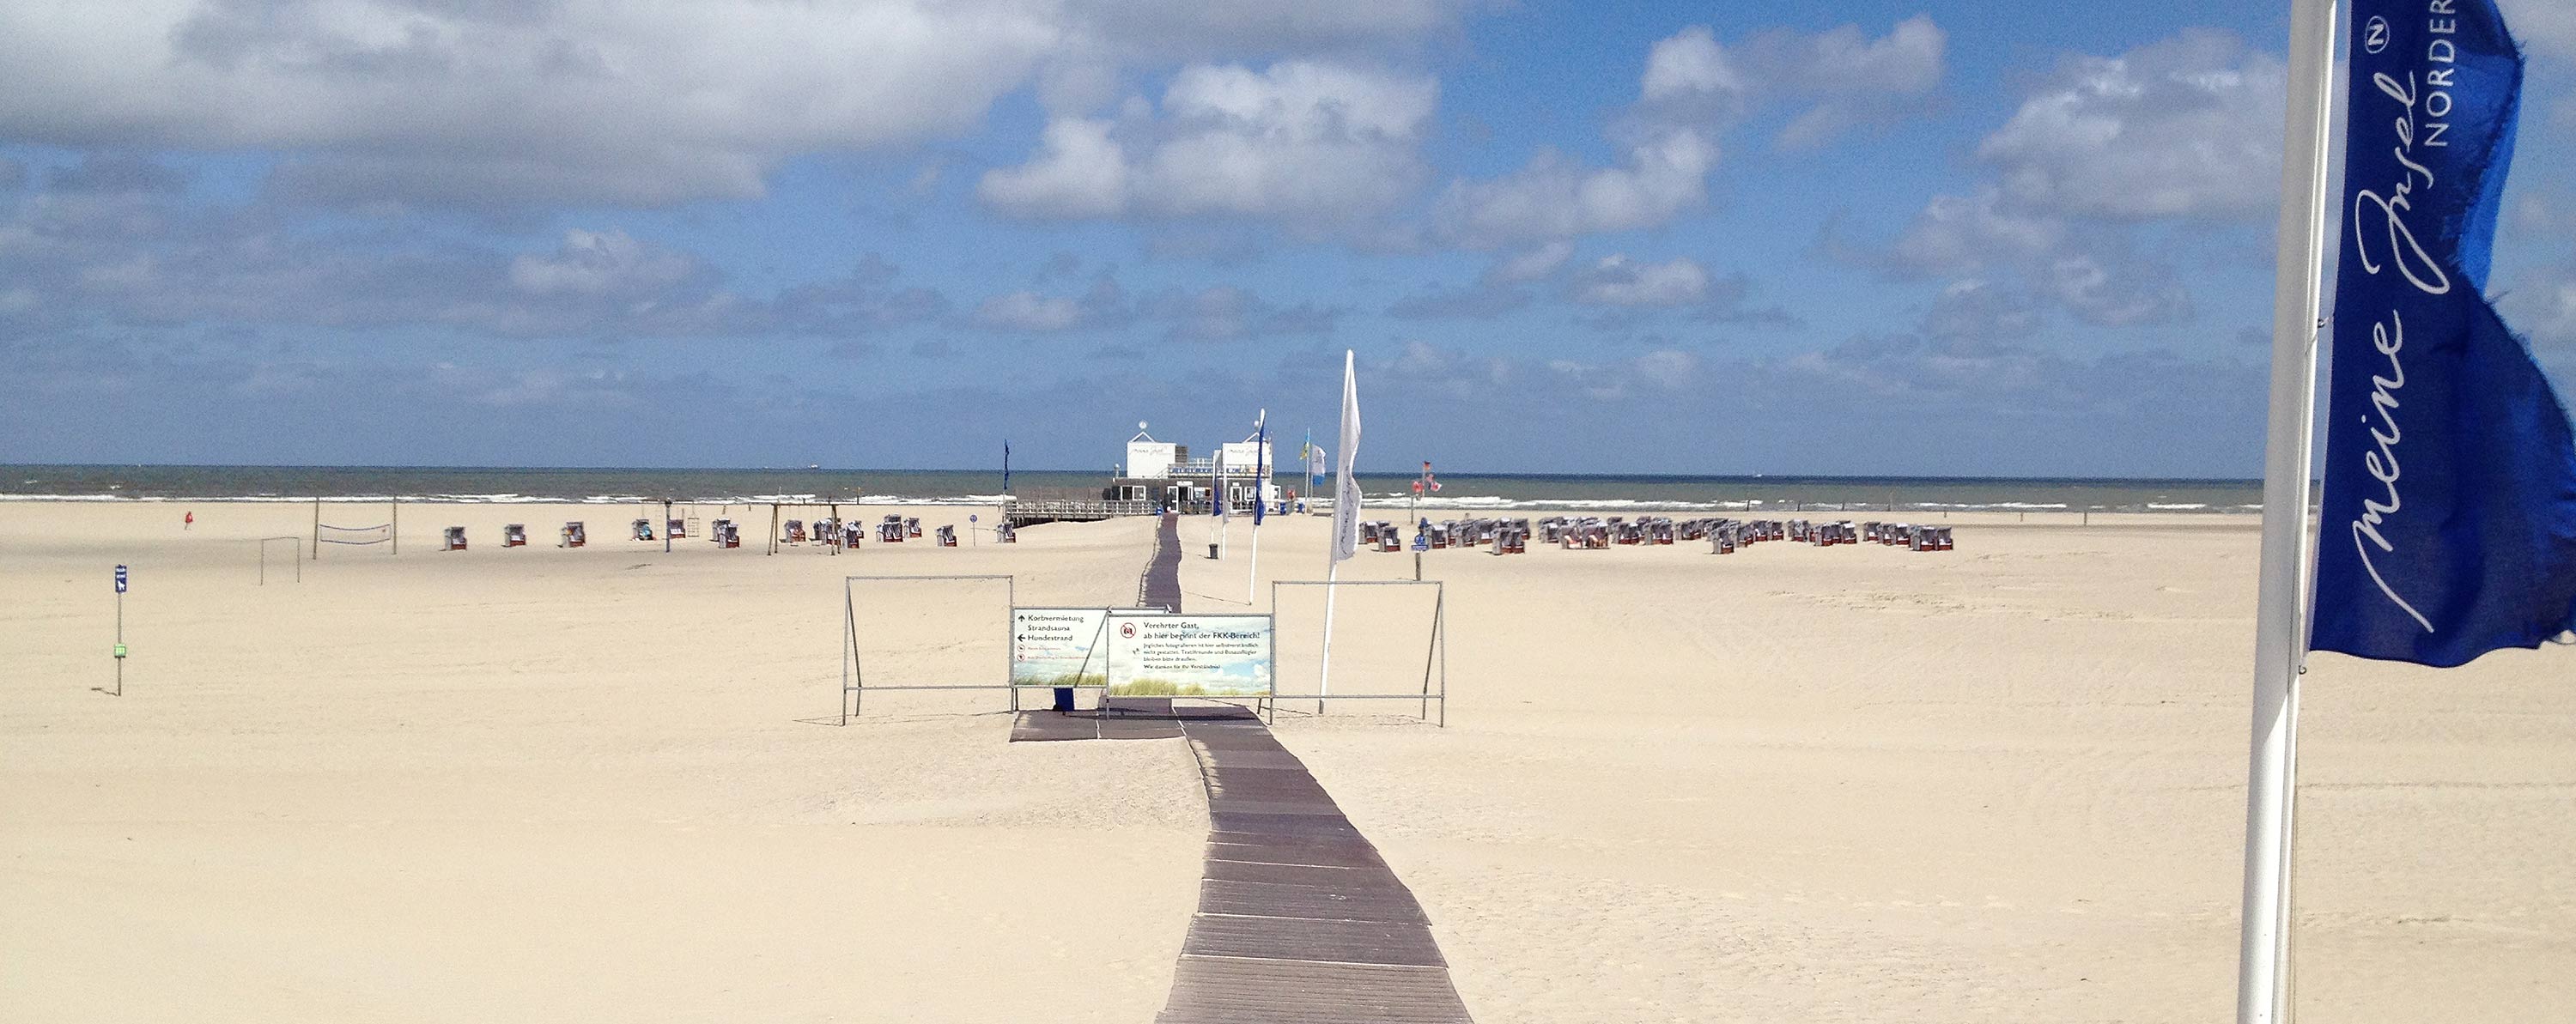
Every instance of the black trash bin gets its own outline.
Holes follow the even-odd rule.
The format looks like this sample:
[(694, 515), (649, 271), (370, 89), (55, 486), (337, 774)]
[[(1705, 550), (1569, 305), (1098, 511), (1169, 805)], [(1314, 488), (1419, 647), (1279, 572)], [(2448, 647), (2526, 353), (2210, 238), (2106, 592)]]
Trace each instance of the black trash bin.
[(1074, 689), (1067, 687), (1054, 688), (1054, 710), (1068, 713), (1075, 710), (1074, 695)]

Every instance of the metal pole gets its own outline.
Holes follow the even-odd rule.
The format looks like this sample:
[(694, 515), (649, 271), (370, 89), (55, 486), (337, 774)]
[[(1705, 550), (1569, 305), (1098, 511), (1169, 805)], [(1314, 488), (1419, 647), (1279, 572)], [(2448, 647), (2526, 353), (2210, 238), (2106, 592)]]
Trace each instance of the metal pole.
[(1328, 564), (1328, 578), (1326, 582), (1327, 604), (1323, 635), (1323, 645), (1319, 678), (1318, 715), (1324, 713), (1324, 697), (1329, 695), (1329, 675), (1331, 664), (1331, 647), (1337, 589), (1338, 559)]
[[(122, 611), (124, 594), (121, 590), (116, 596), (116, 643), (121, 650), (123, 646), (122, 631), (123, 616)], [(124, 657), (116, 657), (116, 675), (114, 696), (121, 697)]]
[(318, 561), (321, 499), (318, 495), (314, 500), (313, 515), (313, 527), (312, 534), (313, 542), (312, 557)]
[(773, 556), (777, 553), (779, 544), (780, 513), (778, 503), (772, 502), (773, 512), (772, 524), (769, 534), (769, 541), (767, 554)]
[(2280, 212), (2253, 694), (2237, 1015), (2240, 1024), (2287, 1024), (2293, 1010), (2289, 999), (2292, 859), (2299, 676), (2303, 672), (2313, 540), (2308, 530), (2316, 356), (2325, 230), (2325, 165), (2330, 143), (2332, 56), (2336, 12), (2333, 0), (2293, 0)]
[(391, 543), (391, 554), (395, 556), (399, 555), (399, 498), (391, 500), (391, 521), (389, 527), (389, 539)]
[(663, 503), (664, 511), (662, 526), (666, 554), (671, 552), (671, 518), (670, 514), (672, 503), (666, 499)]

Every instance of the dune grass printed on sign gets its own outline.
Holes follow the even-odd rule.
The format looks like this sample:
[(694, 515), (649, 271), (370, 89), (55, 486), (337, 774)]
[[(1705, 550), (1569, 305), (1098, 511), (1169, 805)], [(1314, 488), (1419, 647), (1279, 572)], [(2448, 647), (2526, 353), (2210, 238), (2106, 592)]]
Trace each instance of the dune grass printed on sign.
[(1011, 685), (1026, 687), (1103, 687), (1108, 684), (1105, 655), (1100, 642), (1106, 631), (1108, 609), (1013, 608)]
[(1268, 615), (1205, 615), (1131, 614), (1122, 612), (1111, 615), (1108, 633), (1109, 693), (1119, 696), (1228, 697), (1266, 696), (1274, 691), (1272, 670), (1273, 620)]

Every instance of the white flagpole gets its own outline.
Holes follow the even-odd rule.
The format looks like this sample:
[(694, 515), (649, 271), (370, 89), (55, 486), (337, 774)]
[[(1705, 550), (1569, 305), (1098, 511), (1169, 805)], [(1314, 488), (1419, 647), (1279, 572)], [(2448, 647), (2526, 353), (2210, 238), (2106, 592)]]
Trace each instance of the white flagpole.
[(2282, 176), (2254, 674), (2237, 1018), (2240, 1024), (2286, 1024), (2290, 1019), (2290, 916), (2299, 675), (2304, 670), (2313, 539), (2308, 527), (2311, 484), (2315, 382), (2325, 236), (2326, 176), (2331, 127), (2335, 0), (2292, 0), (2287, 106)]
[(1357, 516), (1361, 513), (1358, 489), (1352, 479), (1353, 467), (1360, 431), (1355, 385), (1355, 355), (1346, 349), (1345, 377), (1340, 442), (1336, 476), (1336, 495), (1332, 525), (1333, 536), (1328, 545), (1327, 603), (1319, 681), (1318, 715), (1324, 712), (1323, 697), (1328, 696), (1331, 661), (1331, 645), (1337, 587), (1338, 564), (1347, 554), (1343, 545), (1357, 530)]
[(1256, 512), (1251, 531), (1251, 548), (1247, 581), (1247, 606), (1253, 605), (1257, 596), (1258, 540), (1262, 520), (1267, 517), (1266, 504), (1266, 483), (1269, 474), (1276, 467), (1266, 462), (1266, 407), (1257, 418), (1256, 443), (1256, 472), (1253, 484)]

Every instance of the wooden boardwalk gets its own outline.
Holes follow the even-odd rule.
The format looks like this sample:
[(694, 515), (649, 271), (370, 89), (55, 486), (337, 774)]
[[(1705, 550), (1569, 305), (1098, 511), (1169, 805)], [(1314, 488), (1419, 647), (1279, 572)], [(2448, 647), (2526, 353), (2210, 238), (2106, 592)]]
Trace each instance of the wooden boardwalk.
[(1232, 706), (1174, 708), (1166, 698), (1116, 698), (1101, 710), (1070, 713), (1023, 711), (1014, 728), (1012, 741), (1185, 738), (1193, 750), (1209, 802), (1211, 830), (1205, 847), (1198, 908), (1192, 917), (1161, 1024), (1329, 1024), (1367, 1022), (1450, 1024), (1471, 1019), (1450, 981), (1427, 915), (1403, 883), (1300, 762), (1249, 710)]
[[(1015, 721), (1011, 742), (1186, 738), (1196, 758), (1211, 814), (1198, 900), (1160, 1024), (1463, 1024), (1471, 1019), (1451, 982), (1425, 913), (1411, 893), (1304, 766), (1249, 709), (1229, 705), (1175, 707), (1169, 698), (1108, 698), (1094, 711), (1024, 710)], [(1155, 553), (1140, 581), (1139, 606), (1180, 611), (1178, 514), (1166, 514), (1158, 530)]]
[(1178, 532), (1179, 513), (1165, 513), (1158, 529), (1155, 552), (1141, 579), (1138, 606), (1176, 612), (1181, 610), (1182, 595), (1178, 571), (1182, 552)]

